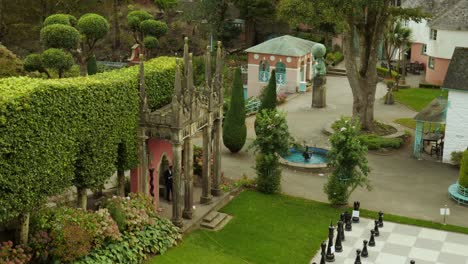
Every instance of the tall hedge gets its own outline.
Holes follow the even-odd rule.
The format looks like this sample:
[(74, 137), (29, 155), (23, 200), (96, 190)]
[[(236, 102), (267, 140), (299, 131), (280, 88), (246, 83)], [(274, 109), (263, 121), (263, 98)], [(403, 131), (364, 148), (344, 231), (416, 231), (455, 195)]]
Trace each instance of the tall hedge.
[(270, 79), (267, 87), (265, 88), (266, 90), (261, 102), (260, 111), (264, 109), (268, 109), (272, 110), (276, 108), (276, 102), (277, 98), (276, 89), (277, 88), (276, 83), (276, 77), (275, 70), (272, 70)]
[(235, 72), (230, 103), (230, 107), (225, 120), (223, 128), (223, 140), (224, 144), (232, 153), (236, 153), (240, 151), (246, 142), (247, 130), (245, 123), (245, 103), (243, 93), (243, 85), (241, 69), (237, 68)]
[(468, 150), (464, 150), (460, 166), (459, 183), (462, 186), (466, 188), (468, 188)]
[[(59, 194), (73, 184), (90, 188), (101, 185), (116, 169), (116, 164), (118, 144), (125, 144), (126, 169), (136, 166), (136, 139), (138, 123), (138, 66), (95, 75), (91, 77), (83, 77), (54, 80), (33, 79), (24, 77), (0, 79), (0, 222), (5, 222), (31, 210), (49, 196)], [(175, 68), (175, 59), (164, 57), (146, 63), (146, 82), (148, 86), (149, 102), (153, 110), (168, 103), (171, 98)]]

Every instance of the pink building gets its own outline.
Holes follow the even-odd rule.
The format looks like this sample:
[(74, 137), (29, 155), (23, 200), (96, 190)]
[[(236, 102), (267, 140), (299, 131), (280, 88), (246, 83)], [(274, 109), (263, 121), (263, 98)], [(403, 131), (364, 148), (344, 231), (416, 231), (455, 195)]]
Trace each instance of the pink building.
[(445, 78), (452, 55), (454, 51), (455, 47), (468, 47), (468, 1), (464, 0), (444, 0), (440, 1), (430, 0), (408, 0), (403, 3), (403, 7), (421, 7), (424, 11), (432, 14), (434, 16), (429, 20), (423, 20), (418, 23), (411, 21), (407, 22), (407, 26), (412, 30), (412, 36), (411, 57), (409, 61), (423, 63), (425, 66), (425, 83), (441, 85)]
[(317, 43), (288, 35), (284, 35), (261, 43), (246, 50), (248, 58), (248, 75), (246, 90), (247, 97), (258, 96), (262, 88), (268, 84), (271, 72), (274, 68), (276, 71), (276, 80), (278, 92), (295, 93), (301, 84), (312, 79), (313, 75), (312, 64), (313, 62), (312, 47)]

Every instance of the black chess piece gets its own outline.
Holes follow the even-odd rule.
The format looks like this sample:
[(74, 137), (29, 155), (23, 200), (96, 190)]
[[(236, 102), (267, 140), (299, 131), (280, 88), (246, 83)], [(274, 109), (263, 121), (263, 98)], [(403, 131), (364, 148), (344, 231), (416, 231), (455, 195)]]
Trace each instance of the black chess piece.
[(382, 228), (384, 225), (383, 221), (383, 217), (384, 213), (381, 211), (379, 211), (379, 221), (378, 219), (379, 223), (379, 227)]
[(374, 235), (375, 237), (375, 231), (373, 230), (369, 231), (371, 232), (371, 236), (368, 244), (370, 248), (371, 247), (374, 247), (375, 245), (375, 240)]
[(338, 223), (338, 229), (337, 231), (340, 236), (341, 241), (345, 241), (344, 225), (344, 222), (340, 220)]
[(343, 250), (341, 238), (341, 233), (340, 224), (342, 229), (342, 224), (340, 220), (338, 223), (338, 227), (337, 232), (335, 244), (335, 251), (338, 252), (342, 252)]
[(329, 247), (332, 247), (333, 246), (334, 230), (335, 229), (332, 222), (331, 221), (329, 228), (328, 227), (329, 231), (329, 236), (328, 234), (329, 240)]
[(366, 258), (368, 257), (368, 253), (367, 246), (368, 242), (367, 240), (363, 240), (363, 248), (361, 254), (362, 257)]
[(332, 251), (332, 246), (334, 245), (330, 244), (330, 240), (329, 239), (329, 243), (327, 247), (327, 250), (325, 258), (326, 262), (334, 262), (335, 260), (335, 256), (333, 252)]
[(321, 257), (320, 264), (324, 264), (326, 263), (325, 259), (326, 251), (326, 244), (324, 241), (321, 245)]
[(380, 235), (379, 228), (379, 223), (376, 219), (375, 222), (375, 228), (374, 226), (375, 237), (378, 237)]
[(345, 220), (345, 212), (344, 212), (340, 214), (340, 222), (341, 220), (344, 224)]
[(361, 255), (361, 251), (362, 250), (358, 249), (357, 248), (356, 253), (357, 254), (354, 264), (361, 264), (361, 260), (360, 255)]
[(410, 264), (415, 264), (415, 262), (416, 261), (412, 260), (411, 259)]
[(348, 231), (352, 231), (351, 215), (348, 213), (350, 212), (346, 212), (345, 215), (345, 230)]
[[(354, 203), (354, 207), (353, 211), (355, 211), (359, 212), (360, 207), (360, 203), (359, 201), (355, 201)], [(359, 220), (359, 216), (353, 216), (352, 219), (353, 223), (359, 223), (360, 219)]]

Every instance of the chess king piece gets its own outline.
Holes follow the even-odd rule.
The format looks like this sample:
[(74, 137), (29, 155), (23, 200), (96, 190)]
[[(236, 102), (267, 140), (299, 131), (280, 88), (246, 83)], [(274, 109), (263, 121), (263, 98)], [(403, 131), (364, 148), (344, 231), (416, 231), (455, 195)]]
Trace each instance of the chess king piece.
[(375, 245), (375, 237), (374, 239), (375, 231), (373, 230), (369, 231), (371, 232), (371, 236), (368, 244), (370, 248), (371, 247), (374, 247)]
[(335, 257), (333, 252), (332, 251), (332, 246), (329, 241), (325, 258), (326, 262), (333, 262), (335, 261)]
[(379, 224), (378, 220), (375, 220), (375, 228), (374, 226), (375, 237), (378, 237), (380, 235), (379, 228)]
[(326, 247), (326, 243), (324, 242), (322, 242), (321, 247), (321, 257), (320, 264), (325, 264), (326, 262), (325, 263)]
[[(337, 232), (335, 244), (335, 251), (338, 252), (342, 252), (343, 250), (341, 236), (342, 223), (340, 220), (338, 223), (338, 227)], [(341, 228), (340, 226), (341, 224)]]
[(358, 249), (357, 248), (356, 253), (357, 254), (354, 264), (361, 264), (361, 260), (360, 255), (361, 255), (361, 251), (362, 250)]
[(329, 236), (328, 234), (329, 240), (329, 246), (333, 246), (334, 230), (335, 229), (332, 222), (331, 221), (329, 228), (328, 227), (329, 232)]
[(360, 202), (356, 201), (355, 201), (353, 205), (354, 205), (353, 213), (354, 215), (354, 212), (357, 212), (358, 215), (357, 216), (353, 216), (352, 219), (353, 223), (359, 223), (359, 216)]
[(379, 223), (379, 227), (382, 228), (384, 225), (383, 221), (383, 217), (384, 213), (381, 211), (379, 211), (379, 221), (378, 219)]
[(345, 212), (345, 230), (348, 231), (352, 231), (351, 216), (349, 213), (350, 212)]
[(363, 248), (361, 254), (362, 257), (366, 258), (368, 257), (368, 253), (367, 246), (368, 242), (367, 240), (363, 240)]
[(345, 241), (344, 225), (344, 222), (340, 220), (338, 223), (338, 231), (337, 231), (340, 236), (341, 241)]

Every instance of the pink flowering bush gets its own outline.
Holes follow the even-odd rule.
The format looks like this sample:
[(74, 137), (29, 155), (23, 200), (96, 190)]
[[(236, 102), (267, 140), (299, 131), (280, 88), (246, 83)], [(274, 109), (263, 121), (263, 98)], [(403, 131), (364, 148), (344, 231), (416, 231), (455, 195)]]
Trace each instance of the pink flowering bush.
[(0, 263), (5, 264), (20, 264), (29, 263), (29, 260), (30, 262), (32, 256), (30, 248), (20, 245), (13, 246), (13, 242), (9, 241), (5, 242), (0, 243)]
[(284, 93), (281, 93), (277, 95), (277, 99), (276, 101), (277, 105), (280, 105), (286, 102), (287, 97), (286, 93), (282, 92)]

